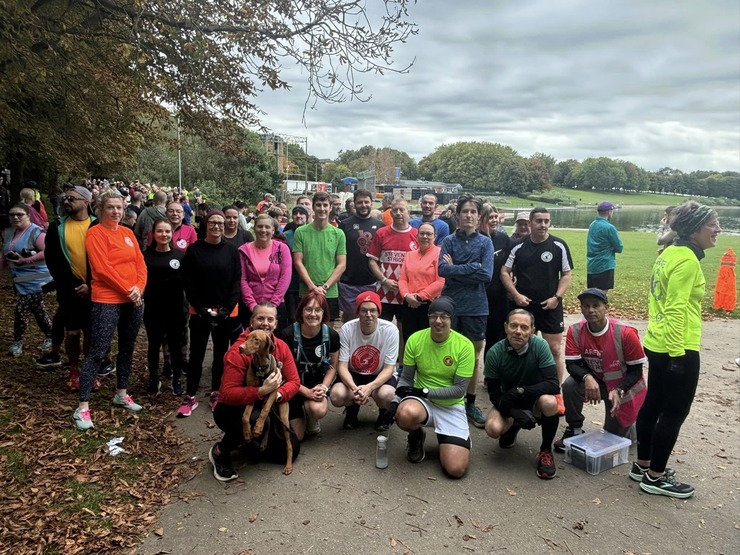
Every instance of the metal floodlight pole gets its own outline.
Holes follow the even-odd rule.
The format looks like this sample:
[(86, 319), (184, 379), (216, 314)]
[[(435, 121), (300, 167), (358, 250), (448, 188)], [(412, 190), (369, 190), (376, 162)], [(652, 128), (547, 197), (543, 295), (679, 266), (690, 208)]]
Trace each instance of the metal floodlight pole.
[(178, 152), (178, 165), (179, 193), (182, 194), (182, 167), (181, 148), (180, 125), (180, 115), (178, 111), (177, 116), (177, 130)]

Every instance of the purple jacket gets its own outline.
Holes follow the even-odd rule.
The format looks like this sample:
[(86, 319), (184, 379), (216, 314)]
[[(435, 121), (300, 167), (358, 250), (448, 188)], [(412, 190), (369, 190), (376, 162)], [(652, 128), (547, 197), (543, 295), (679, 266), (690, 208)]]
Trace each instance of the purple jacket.
[(290, 249), (283, 241), (273, 240), (270, 258), (270, 264), (267, 274), (264, 279), (260, 278), (251, 259), (256, 249), (255, 242), (246, 243), (239, 247), (241, 266), (241, 299), (251, 311), (257, 303), (268, 301), (277, 306), (283, 303), (292, 275), (292, 261)]

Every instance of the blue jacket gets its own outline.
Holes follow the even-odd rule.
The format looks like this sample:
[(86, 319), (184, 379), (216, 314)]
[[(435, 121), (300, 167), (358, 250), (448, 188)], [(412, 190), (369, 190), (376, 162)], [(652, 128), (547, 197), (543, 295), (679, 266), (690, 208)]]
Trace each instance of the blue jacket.
[[(442, 242), (438, 265), (438, 274), (446, 279), (442, 294), (450, 297), (456, 302), (455, 316), (487, 316), (489, 312), (486, 291), (486, 287), (492, 278), (494, 249), (490, 238), (477, 232), (468, 236), (462, 231), (458, 230), (453, 234), (446, 237)], [(453, 264), (446, 263), (443, 258), (445, 254), (449, 254), (453, 260)]]
[(615, 253), (621, 253), (623, 250), (623, 244), (618, 234), (616, 227), (610, 223), (607, 219), (601, 216), (597, 216), (595, 220), (590, 224), (587, 239), (587, 274), (598, 274), (615, 268), (616, 264)]
[(438, 218), (433, 219), (431, 222), (423, 222), (422, 218), (415, 218), (410, 220), (409, 225), (419, 230), (421, 223), (430, 223), (435, 229), (435, 245), (441, 245), (442, 241), (450, 234), (450, 229), (448, 224)]

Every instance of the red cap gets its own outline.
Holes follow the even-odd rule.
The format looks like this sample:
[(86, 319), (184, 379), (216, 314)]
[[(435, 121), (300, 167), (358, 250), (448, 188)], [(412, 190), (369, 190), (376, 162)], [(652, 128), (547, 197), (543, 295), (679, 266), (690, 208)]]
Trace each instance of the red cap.
[(374, 303), (380, 313), (382, 312), (382, 308), (380, 298), (377, 293), (372, 291), (368, 291), (362, 293), (357, 296), (355, 304), (355, 309), (356, 313), (359, 312), (360, 307), (362, 303), (369, 302)]

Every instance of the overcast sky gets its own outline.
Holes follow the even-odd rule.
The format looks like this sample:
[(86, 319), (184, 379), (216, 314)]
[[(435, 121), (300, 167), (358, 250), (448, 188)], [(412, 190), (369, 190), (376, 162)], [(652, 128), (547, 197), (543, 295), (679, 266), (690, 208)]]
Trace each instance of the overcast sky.
[(306, 126), (302, 122), (306, 83), (294, 80), (292, 92), (262, 93), (257, 102), (268, 114), (262, 121), (275, 132), (308, 137), (308, 152), (320, 158), (334, 159), (340, 150), (356, 149), (364, 145), (387, 146), (409, 153), (418, 162), (440, 145), (461, 141), (490, 141), (512, 146), (522, 157), (541, 151), (560, 160), (604, 156), (629, 160), (650, 171), (668, 166), (688, 171), (707, 169), (740, 171), (740, 3), (735, 0), (612, 1), (582, 0), (421, 0), (410, 7), (412, 19), (418, 24), (419, 34), (397, 47), (395, 59), (399, 67), (416, 59), (409, 73), (367, 77), (363, 82), (372, 99), (368, 103), (320, 104), (306, 113)]

